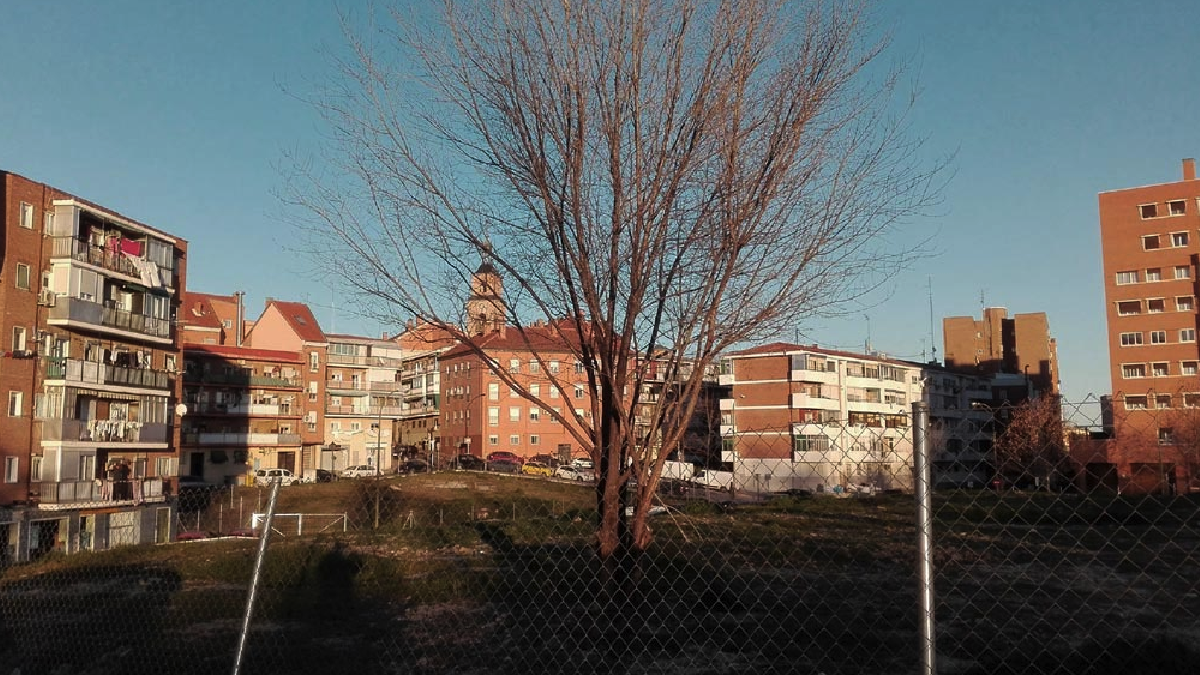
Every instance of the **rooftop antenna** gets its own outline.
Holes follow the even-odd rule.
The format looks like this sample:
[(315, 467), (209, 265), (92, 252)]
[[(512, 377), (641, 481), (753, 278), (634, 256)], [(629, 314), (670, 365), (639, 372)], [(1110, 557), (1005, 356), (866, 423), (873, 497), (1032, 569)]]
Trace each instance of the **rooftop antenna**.
[(931, 352), (931, 361), (936, 362), (938, 357), (935, 339), (935, 326), (932, 289), (932, 275), (927, 275), (927, 290), (929, 310), (930, 330), (929, 341)]
[(866, 340), (865, 344), (866, 354), (870, 355), (872, 350), (871, 337), (871, 325), (870, 318), (869, 314), (863, 314), (864, 318), (866, 321), (866, 325), (867, 329), (866, 334)]

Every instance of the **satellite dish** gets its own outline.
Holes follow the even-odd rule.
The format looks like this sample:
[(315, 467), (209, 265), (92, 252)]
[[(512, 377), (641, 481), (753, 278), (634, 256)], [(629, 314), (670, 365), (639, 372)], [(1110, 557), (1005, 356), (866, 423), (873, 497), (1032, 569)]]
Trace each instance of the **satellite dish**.
[(176, 415), (181, 417), (186, 415), (188, 411), (188, 406), (184, 403), (180, 403), (176, 405), (175, 410)]

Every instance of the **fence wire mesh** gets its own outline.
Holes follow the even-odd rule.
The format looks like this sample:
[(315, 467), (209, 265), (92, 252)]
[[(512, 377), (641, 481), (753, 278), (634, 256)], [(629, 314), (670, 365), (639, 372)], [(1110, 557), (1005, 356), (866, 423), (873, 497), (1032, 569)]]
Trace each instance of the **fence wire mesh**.
[[(883, 426), (826, 424), (738, 433), (732, 440), (736, 462), (668, 463), (650, 520), (655, 542), (643, 553), (606, 566), (596, 555), (597, 500), (586, 472), (563, 471), (560, 477), (493, 471), (450, 471), (294, 485), (281, 488), (241, 668), (242, 673), (921, 673), (918, 535), (929, 534), (933, 544), (937, 673), (1061, 673), (1200, 672), (1197, 645), (1200, 523), (1186, 451), (1155, 440), (1157, 481), (1144, 478), (1149, 450), (1119, 450), (1086, 433), (1100, 429), (1098, 405), (1060, 405), (1050, 419), (1090, 419), (1095, 428), (1023, 429), (1029, 407), (932, 415), (925, 438), (935, 485), (931, 523), (918, 523), (914, 494), (912, 425), (895, 420)], [(123, 546), (109, 537), (107, 550), (11, 557), (0, 580), (0, 673), (231, 673), (270, 488), (224, 486), (172, 496), (172, 540), (171, 544)]]

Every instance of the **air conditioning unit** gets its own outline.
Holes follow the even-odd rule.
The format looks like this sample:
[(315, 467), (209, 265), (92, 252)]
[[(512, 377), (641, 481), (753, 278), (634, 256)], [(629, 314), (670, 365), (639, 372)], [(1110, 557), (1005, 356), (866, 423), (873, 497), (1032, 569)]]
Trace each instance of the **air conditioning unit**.
[(43, 289), (39, 291), (38, 298), (38, 304), (47, 307), (55, 307), (56, 295), (51, 289)]

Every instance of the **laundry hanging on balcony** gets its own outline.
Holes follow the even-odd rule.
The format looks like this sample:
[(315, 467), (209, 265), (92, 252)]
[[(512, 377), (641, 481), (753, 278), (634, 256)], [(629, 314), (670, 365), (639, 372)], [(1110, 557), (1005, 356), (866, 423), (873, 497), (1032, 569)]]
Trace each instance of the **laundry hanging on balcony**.
[(120, 246), (121, 252), (129, 256), (135, 256), (140, 257), (142, 254), (142, 242), (126, 239), (121, 239)]
[(150, 288), (162, 288), (164, 284), (157, 264), (126, 252), (126, 256), (137, 270), (140, 278), (143, 284)]

